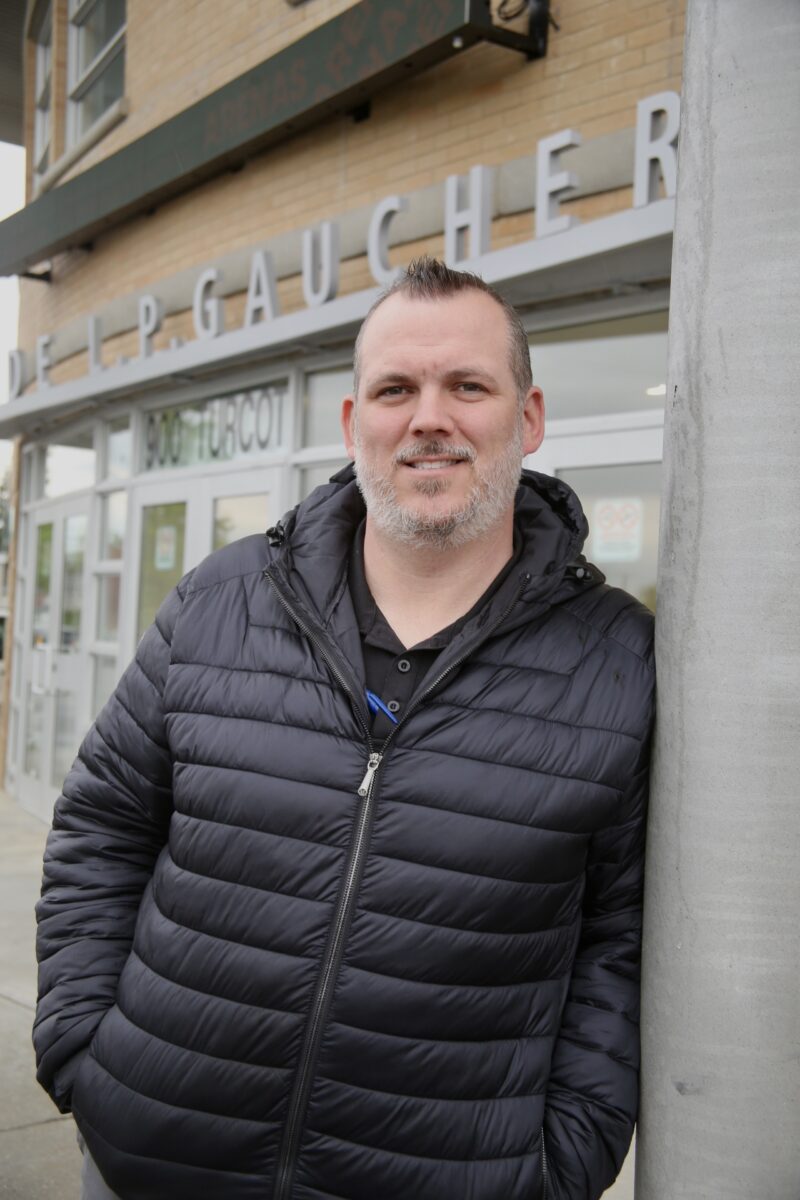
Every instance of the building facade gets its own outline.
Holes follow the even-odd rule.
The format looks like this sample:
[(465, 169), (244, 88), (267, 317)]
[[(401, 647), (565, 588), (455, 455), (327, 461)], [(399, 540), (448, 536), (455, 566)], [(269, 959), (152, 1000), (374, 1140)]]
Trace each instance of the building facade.
[(21, 6), (28, 204), (0, 225), (0, 271), (22, 275), (19, 348), (10, 358), (11, 399), (0, 412), (0, 436), (16, 438), (15, 520), (4, 706), (6, 787), (27, 807), (46, 818), (85, 729), (109, 694), (164, 595), (193, 563), (233, 538), (266, 528), (345, 461), (338, 423), (340, 399), (350, 388), (353, 337), (362, 316), (398, 267), (425, 251), (480, 272), (517, 306), (530, 336), (535, 380), (545, 389), (549, 435), (529, 466), (563, 476), (579, 492), (592, 527), (587, 552), (611, 579), (654, 605), (666, 362), (666, 339), (684, 0), (561, 0), (550, 5), (471, 0), (233, 0), (225, 6), (206, 0), (30, 0)]

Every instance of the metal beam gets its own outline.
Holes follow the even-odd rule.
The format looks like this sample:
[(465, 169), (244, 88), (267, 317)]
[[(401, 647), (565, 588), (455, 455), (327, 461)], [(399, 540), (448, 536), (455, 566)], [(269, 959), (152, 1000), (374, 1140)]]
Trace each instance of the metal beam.
[(86, 171), (50, 191), (0, 224), (0, 274), (17, 274), (61, 251), (91, 243), (97, 236), (134, 215), (146, 212), (223, 171), (235, 169), (273, 144), (331, 116), (357, 109), (375, 92), (410, 77), (482, 41), (497, 41), (531, 57), (538, 56), (546, 43), (539, 25), (526, 38), (493, 25), (487, 0), (364, 0)]

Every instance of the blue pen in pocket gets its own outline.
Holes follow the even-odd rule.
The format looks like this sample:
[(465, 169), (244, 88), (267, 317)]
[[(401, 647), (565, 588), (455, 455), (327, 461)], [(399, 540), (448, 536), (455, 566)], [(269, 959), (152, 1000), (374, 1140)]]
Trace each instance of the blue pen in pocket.
[(398, 720), (385, 703), (373, 692), (366, 690), (366, 698), (369, 709), (372, 713), (383, 712), (394, 724), (398, 724)]

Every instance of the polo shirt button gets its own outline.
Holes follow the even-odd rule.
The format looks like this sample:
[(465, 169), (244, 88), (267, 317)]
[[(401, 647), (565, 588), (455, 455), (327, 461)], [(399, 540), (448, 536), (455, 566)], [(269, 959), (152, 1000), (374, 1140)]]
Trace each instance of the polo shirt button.
[(394, 713), (398, 712), (400, 708), (400, 704), (396, 700), (392, 700), (388, 702), (387, 706), (390, 712)]
[(397, 669), (402, 673), (407, 673), (411, 668), (411, 664), (408, 659), (402, 658), (397, 663)]

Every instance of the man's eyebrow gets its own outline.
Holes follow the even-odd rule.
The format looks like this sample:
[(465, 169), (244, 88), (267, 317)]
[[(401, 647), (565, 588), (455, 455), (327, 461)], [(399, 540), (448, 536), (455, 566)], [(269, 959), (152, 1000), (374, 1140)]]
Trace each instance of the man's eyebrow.
[(496, 384), (498, 379), (490, 372), (483, 368), (476, 366), (467, 365), (447, 372), (444, 377), (447, 382), (454, 382), (467, 377), (480, 379), (489, 383)]
[(373, 391), (384, 386), (389, 386), (397, 384), (408, 384), (413, 383), (413, 377), (405, 373), (398, 371), (388, 371), (366, 379), (365, 385), (366, 391)]
[[(443, 375), (443, 379), (446, 384), (451, 384), (463, 379), (478, 379), (497, 386), (497, 377), (483, 368), (468, 364), (461, 367), (450, 370)], [(414, 376), (401, 371), (388, 371), (366, 379), (365, 388), (369, 393), (382, 387), (400, 384), (415, 384), (416, 380)]]

